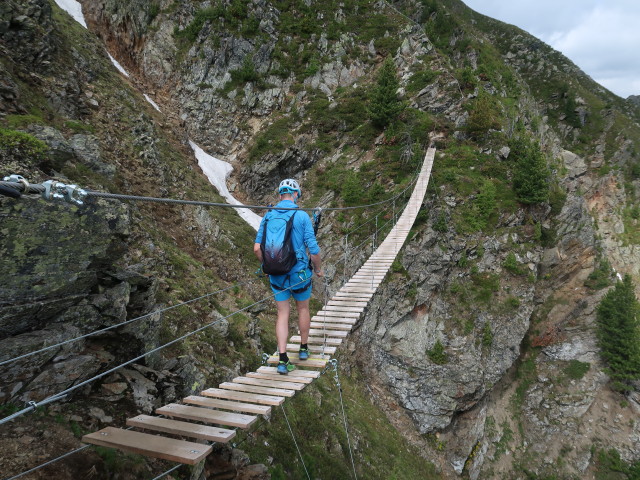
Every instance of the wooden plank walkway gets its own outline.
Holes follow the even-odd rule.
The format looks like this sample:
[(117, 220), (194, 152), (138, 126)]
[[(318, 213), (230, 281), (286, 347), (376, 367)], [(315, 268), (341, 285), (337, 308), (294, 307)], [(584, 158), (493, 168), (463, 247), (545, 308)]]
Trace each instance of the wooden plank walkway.
[[(235, 430), (226, 427), (249, 428), (257, 421), (257, 415), (270, 416), (272, 406), (282, 405), (285, 399), (293, 396), (318, 377), (336, 349), (362, 317), (370, 300), (387, 273), (404, 243), (421, 207), (427, 188), (436, 150), (430, 147), (427, 152), (412, 194), (407, 205), (388, 235), (375, 251), (346, 284), (342, 286), (313, 318), (308, 343), (311, 355), (308, 360), (300, 361), (298, 355), (301, 339), (299, 335), (292, 336), (287, 345), (288, 357), (298, 368), (287, 375), (278, 375), (275, 367), (265, 366), (213, 388), (204, 389), (199, 396), (193, 395), (184, 398), (181, 404), (173, 403), (157, 409), (155, 413), (166, 417), (139, 415), (127, 420), (128, 426), (201, 441), (229, 442), (235, 435)], [(170, 437), (108, 427), (102, 430), (84, 436), (82, 442), (104, 446), (187, 464), (196, 464), (212, 451), (212, 446)], [(275, 355), (268, 359), (268, 364), (278, 364), (279, 358)]]

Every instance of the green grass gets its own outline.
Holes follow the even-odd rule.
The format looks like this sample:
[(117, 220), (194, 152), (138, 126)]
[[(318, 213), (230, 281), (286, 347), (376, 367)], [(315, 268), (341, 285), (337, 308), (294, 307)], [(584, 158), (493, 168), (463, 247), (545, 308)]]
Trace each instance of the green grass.
[[(357, 444), (358, 448), (353, 450), (356, 469), (359, 478), (378, 479), (410, 479), (421, 478), (426, 480), (439, 478), (433, 465), (421, 458), (417, 449), (411, 446), (387, 420), (383, 412), (377, 408), (365, 394), (364, 381), (354, 369), (348, 378), (339, 366), (339, 372), (350, 440), (352, 447)], [(290, 400), (285, 403), (284, 408), (301, 451), (311, 478), (349, 478), (353, 476), (348, 443), (341, 412), (340, 400), (332, 374), (322, 377)], [(276, 408), (268, 429), (263, 430), (256, 440), (244, 443), (253, 463), (266, 463), (268, 457), (273, 458), (272, 478), (287, 478), (292, 479), (307, 478), (283, 417), (281, 409)]]
[(589, 371), (591, 365), (587, 362), (581, 362), (576, 359), (569, 361), (568, 365), (562, 370), (570, 379), (579, 380)]

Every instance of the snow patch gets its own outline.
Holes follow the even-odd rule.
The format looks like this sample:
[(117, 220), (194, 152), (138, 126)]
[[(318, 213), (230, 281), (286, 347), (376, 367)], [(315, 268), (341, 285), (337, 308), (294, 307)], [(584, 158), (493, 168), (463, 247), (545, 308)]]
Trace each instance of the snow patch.
[(111, 54), (107, 52), (107, 54), (111, 61), (117, 69), (122, 74), (126, 77), (130, 77), (128, 73), (122, 66)]
[(88, 28), (83, 14), (81, 5), (78, 1), (74, 0), (55, 0), (57, 4), (60, 8), (64, 10), (73, 18), (85, 28)]
[(147, 94), (143, 94), (144, 98), (159, 112), (161, 112), (161, 111), (159, 107)]
[[(193, 150), (199, 165), (211, 183), (226, 200), (229, 204), (236, 205), (243, 205), (231, 195), (226, 186), (226, 179), (233, 169), (232, 165), (216, 158), (206, 153), (197, 145), (193, 141), (189, 140), (189, 144)], [(247, 208), (240, 208), (235, 209), (244, 220), (257, 231), (261, 222), (262, 218)]]

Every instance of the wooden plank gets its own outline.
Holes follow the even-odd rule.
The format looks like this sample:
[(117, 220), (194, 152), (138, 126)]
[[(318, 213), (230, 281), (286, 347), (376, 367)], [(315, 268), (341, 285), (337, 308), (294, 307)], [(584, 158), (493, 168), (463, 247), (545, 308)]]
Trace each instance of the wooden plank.
[(245, 403), (205, 397), (199, 396), (188, 396), (183, 399), (184, 403), (211, 408), (216, 408), (241, 412), (265, 415), (269, 415), (271, 411), (271, 406), (259, 405), (252, 403)]
[(321, 322), (326, 324), (333, 323), (351, 324), (352, 325), (356, 324), (359, 320), (356, 318), (335, 317), (325, 316), (319, 316), (315, 315), (317, 316), (311, 317), (311, 321)]
[(308, 377), (293, 376), (285, 375), (281, 375), (277, 373), (269, 373), (251, 372), (247, 372), (246, 377), (258, 379), (272, 380), (284, 382), (293, 383), (307, 384), (311, 383), (315, 379)]
[(174, 420), (146, 415), (139, 415), (126, 420), (126, 424), (130, 426), (193, 438), (218, 442), (225, 443), (235, 437), (237, 431), (193, 423)]
[[(286, 377), (299, 377), (310, 378), (314, 379), (320, 377), (320, 372), (311, 370), (295, 370), (289, 373)], [(277, 373), (276, 367), (261, 366), (257, 370), (258, 373), (267, 373), (272, 374)]]
[(376, 293), (376, 289), (357, 287), (348, 286), (345, 286), (341, 287), (340, 292), (349, 293), (369, 293), (373, 294)]
[(364, 301), (350, 300), (343, 301), (337, 300), (329, 300), (326, 305), (334, 306), (332, 305), (339, 306), (355, 306), (364, 307), (368, 306), (368, 302)]
[(323, 335), (334, 337), (339, 337), (343, 338), (347, 336), (349, 332), (345, 332), (336, 330), (318, 329), (315, 329), (311, 328), (309, 332), (309, 335), (318, 335), (325, 336)]
[(212, 447), (202, 444), (155, 435), (110, 427), (83, 436), (82, 442), (106, 447), (115, 448), (138, 454), (190, 465), (195, 465), (203, 459), (212, 451)]
[(363, 279), (365, 280), (351, 280), (345, 284), (344, 285), (343, 287), (356, 287), (361, 288), (361, 287), (377, 289), (376, 288), (383, 282), (379, 281), (372, 281), (368, 279)]
[(344, 317), (353, 318), (358, 319), (361, 315), (361, 314), (357, 312), (336, 312), (336, 311), (321, 309), (323, 310), (318, 311), (316, 315), (316, 316), (339, 317)]
[[(275, 388), (282, 388), (296, 390), (302, 390), (305, 385), (301, 383), (285, 382), (278, 381), (269, 379), (261, 379), (246, 377), (235, 377), (232, 381), (235, 383), (239, 383), (249, 385), (254, 385)], [(282, 375), (283, 377), (286, 375)]]
[(233, 391), (215, 388), (210, 388), (201, 392), (201, 395), (214, 398), (219, 398), (247, 402), (251, 402), (266, 405), (277, 406), (283, 404), (285, 399), (283, 396), (269, 395), (264, 395)]
[[(336, 347), (329, 346), (315, 345), (308, 344), (308, 348), (311, 353), (320, 354), (324, 353), (326, 355), (331, 355), (335, 353)], [(300, 349), (300, 343), (292, 343), (286, 345), (287, 351), (296, 352)]]
[[(298, 356), (293, 354), (289, 354), (289, 361), (293, 364), (300, 367), (324, 368), (330, 357), (326, 355), (325, 359), (318, 358), (303, 360), (299, 360)], [(280, 361), (278, 356), (273, 356), (268, 359), (268, 364), (276, 364)]]
[[(295, 390), (290, 389), (286, 389), (272, 388), (248, 385), (229, 382), (224, 382), (218, 386), (222, 389), (255, 393), (266, 395), (276, 395), (286, 397), (291, 397), (295, 395)], [(275, 357), (277, 363), (279, 357)]]
[[(308, 337), (308, 344), (325, 345), (329, 345), (336, 346), (342, 344), (342, 338), (329, 337), (325, 338), (321, 336), (319, 337)], [(302, 338), (298, 335), (290, 337), (290, 341), (295, 343), (296, 342), (300, 343)]]
[(233, 426), (244, 429), (248, 428), (258, 420), (256, 416), (233, 413), (226, 412), (172, 403), (156, 409), (155, 414), (188, 419), (198, 421), (205, 423), (210, 423)]
[(357, 306), (356, 307), (350, 306), (341, 306), (329, 305), (325, 305), (322, 311), (327, 311), (348, 312), (359, 313), (363, 312), (366, 308)]
[(319, 322), (311, 322), (311, 328), (324, 328), (328, 330), (336, 330), (349, 331), (353, 328), (352, 324), (325, 323)]
[(369, 301), (374, 296), (371, 294), (364, 294), (344, 292), (336, 292), (335, 296), (331, 299), (340, 300), (350, 300)]

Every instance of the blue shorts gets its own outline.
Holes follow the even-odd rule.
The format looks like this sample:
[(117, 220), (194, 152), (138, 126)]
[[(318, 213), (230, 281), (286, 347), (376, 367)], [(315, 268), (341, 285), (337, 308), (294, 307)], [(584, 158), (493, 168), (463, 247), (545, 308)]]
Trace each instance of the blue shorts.
[(276, 301), (287, 301), (293, 294), (293, 298), (297, 301), (303, 301), (307, 300), (311, 297), (312, 289), (312, 283), (310, 279), (307, 285), (295, 285), (291, 287), (283, 289), (277, 287), (273, 284), (271, 284), (271, 289), (275, 295), (274, 297)]

